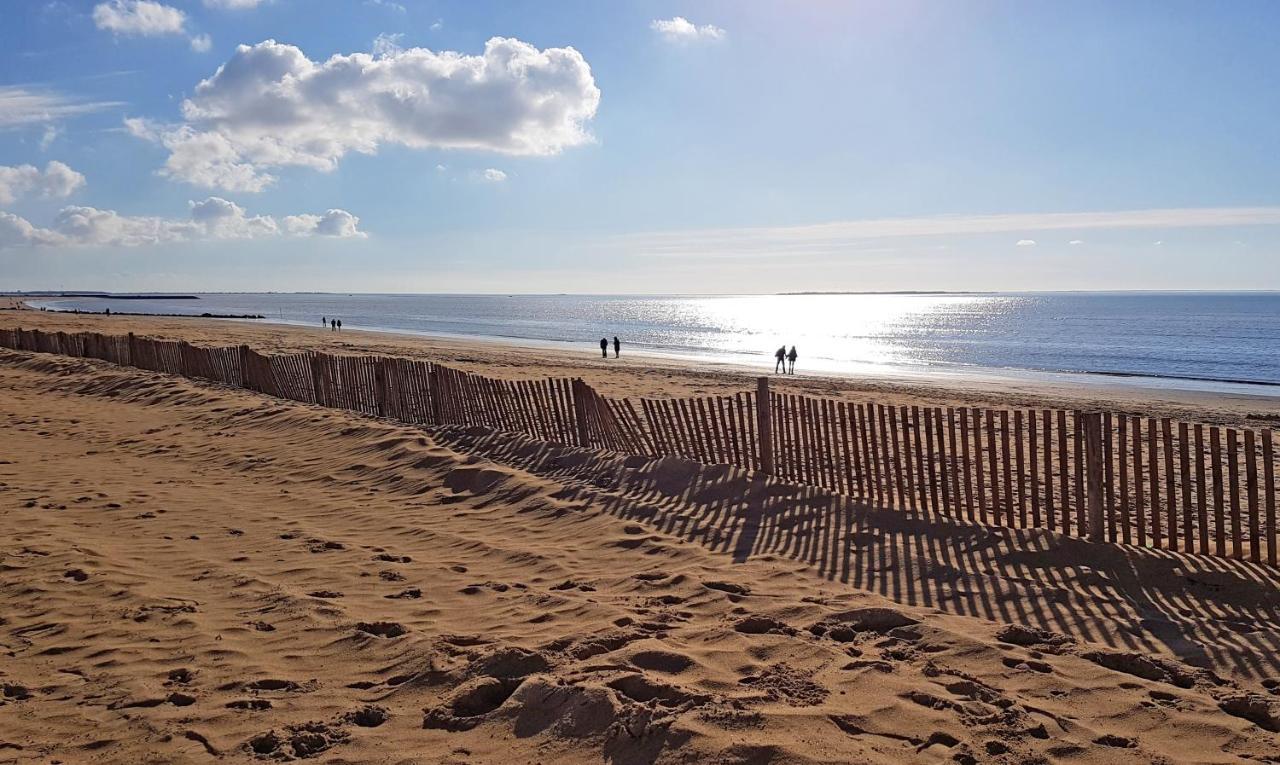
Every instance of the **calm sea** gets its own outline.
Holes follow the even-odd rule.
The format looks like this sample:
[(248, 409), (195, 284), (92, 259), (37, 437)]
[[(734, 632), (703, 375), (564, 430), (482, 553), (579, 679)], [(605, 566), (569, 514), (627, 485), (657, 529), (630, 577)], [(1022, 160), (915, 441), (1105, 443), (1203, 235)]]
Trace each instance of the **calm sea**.
[(321, 316), (342, 318), (345, 328), (512, 340), (568, 346), (597, 354), (599, 338), (620, 336), (626, 353), (639, 352), (751, 365), (772, 370), (772, 354), (779, 345), (796, 346), (800, 359), (797, 370), (862, 374), (1045, 377), (1088, 375), (1095, 381), (1280, 395), (1280, 293), (1035, 293), (1031, 294), (789, 295), (707, 296), (203, 294), (196, 300), (44, 299), (32, 302), (50, 309), (199, 314), (261, 314), (273, 322), (320, 327)]

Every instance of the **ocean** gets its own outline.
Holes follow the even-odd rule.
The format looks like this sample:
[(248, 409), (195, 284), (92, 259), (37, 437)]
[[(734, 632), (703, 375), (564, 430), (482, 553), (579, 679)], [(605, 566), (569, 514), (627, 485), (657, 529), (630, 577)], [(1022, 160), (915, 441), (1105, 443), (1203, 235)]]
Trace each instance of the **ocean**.
[(624, 351), (744, 365), (772, 371), (775, 348), (797, 346), (797, 371), (873, 375), (1065, 379), (1183, 389), (1280, 395), (1280, 293), (1140, 293), (844, 294), (685, 296), (292, 294), (219, 293), (198, 295), (199, 300), (118, 300), (86, 297), (33, 299), (28, 302), (47, 309), (190, 314), (262, 314), (268, 322), (320, 327), (321, 317), (341, 318), (344, 328), (511, 341), (576, 349), (594, 355), (601, 337), (622, 339)]

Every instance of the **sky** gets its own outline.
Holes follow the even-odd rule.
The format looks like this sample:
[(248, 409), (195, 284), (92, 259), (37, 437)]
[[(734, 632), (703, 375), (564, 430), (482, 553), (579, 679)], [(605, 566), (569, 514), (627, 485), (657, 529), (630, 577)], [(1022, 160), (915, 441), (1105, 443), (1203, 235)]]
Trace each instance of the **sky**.
[(1277, 2), (1050, 2), (664, 1), (170, 0), (0, 0), (0, 290), (697, 293), (876, 290), (1280, 289), (1280, 14)]

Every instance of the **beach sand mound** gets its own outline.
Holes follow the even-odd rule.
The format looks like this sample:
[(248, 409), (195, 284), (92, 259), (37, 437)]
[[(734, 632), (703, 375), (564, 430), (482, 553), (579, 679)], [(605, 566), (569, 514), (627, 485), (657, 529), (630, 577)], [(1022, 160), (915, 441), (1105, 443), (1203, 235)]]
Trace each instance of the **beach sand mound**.
[(1280, 605), (1274, 572), (1242, 563), (1095, 547), (1043, 532), (1015, 532), (869, 512), (819, 492), (763, 482), (730, 469), (584, 453), (473, 429), (421, 430), (99, 363), (0, 351), (0, 653), (0, 761), (517, 763), (1150, 762), (1266, 760), (1280, 750)]

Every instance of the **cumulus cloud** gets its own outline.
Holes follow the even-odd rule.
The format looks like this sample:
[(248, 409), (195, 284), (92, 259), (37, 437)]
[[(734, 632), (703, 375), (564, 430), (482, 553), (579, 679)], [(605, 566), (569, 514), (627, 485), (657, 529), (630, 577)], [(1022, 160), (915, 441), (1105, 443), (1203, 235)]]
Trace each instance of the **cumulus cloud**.
[(174, 34), (183, 34), (187, 16), (179, 9), (151, 0), (110, 0), (94, 6), (92, 16), (95, 24), (99, 29), (122, 35), (159, 36)]
[(344, 210), (332, 209), (321, 215), (287, 216), (280, 222), (268, 215), (249, 215), (239, 205), (218, 197), (210, 197), (200, 202), (190, 201), (190, 215), (185, 219), (122, 215), (114, 211), (71, 205), (62, 209), (48, 228), (36, 227), (22, 217), (0, 211), (0, 247), (39, 246), (102, 246), (133, 247), (164, 243), (210, 240), (253, 239), (283, 235), (300, 237), (317, 236), (340, 238), (363, 238), (368, 235), (358, 229), (359, 218)]
[(207, 34), (201, 34), (190, 37), (190, 46), (193, 51), (202, 53), (207, 52), (212, 49), (212, 38)]
[(93, 112), (121, 105), (121, 102), (105, 101), (94, 102), (82, 101), (51, 90), (26, 86), (0, 86), (0, 128), (47, 123), (66, 118)]
[(22, 197), (35, 196), (46, 198), (64, 198), (85, 185), (85, 177), (62, 162), (50, 161), (43, 171), (34, 166), (27, 164), (16, 166), (0, 166), (0, 204), (10, 204)]
[(702, 41), (717, 41), (723, 39), (726, 34), (726, 30), (710, 24), (696, 25), (680, 15), (669, 19), (655, 19), (650, 24), (650, 28), (655, 31), (666, 41), (676, 43), (690, 43)]
[(508, 176), (504, 171), (493, 168), (487, 168), (479, 173), (479, 178), (485, 182), (496, 183), (500, 183), (506, 181)]
[(61, 133), (61, 128), (55, 125), (46, 125), (39, 142), (39, 148), (43, 151), (47, 151)]
[(157, 142), (170, 151), (162, 174), (198, 185), (235, 191), (259, 191), (275, 181), (270, 169), (293, 166), (329, 171), (350, 151), (374, 155), (381, 145), (483, 150), (512, 155), (550, 155), (591, 140), (585, 124), (596, 114), (600, 96), (587, 61), (573, 48), (538, 49), (520, 40), (492, 37), (481, 55), (414, 49), (336, 55), (323, 62), (311, 61), (299, 48), (269, 40), (252, 46), (244, 45), (209, 78), (201, 82), (182, 106), (183, 123), (165, 126), (137, 118), (125, 121), (132, 134)]
[(1031, 239), (1021, 239), (1016, 242), (1016, 245), (1021, 247), (1032, 246), (1036, 246), (1037, 242)]

